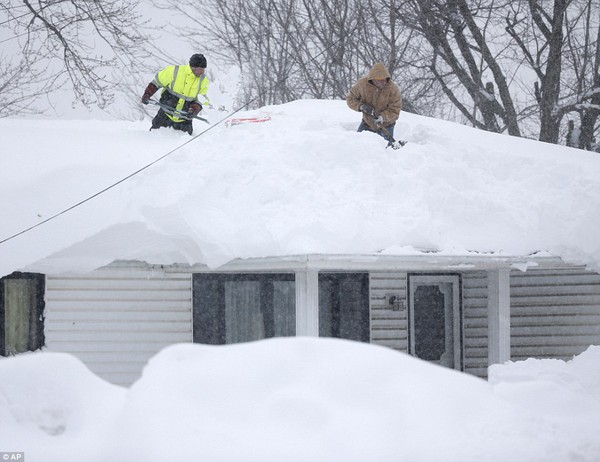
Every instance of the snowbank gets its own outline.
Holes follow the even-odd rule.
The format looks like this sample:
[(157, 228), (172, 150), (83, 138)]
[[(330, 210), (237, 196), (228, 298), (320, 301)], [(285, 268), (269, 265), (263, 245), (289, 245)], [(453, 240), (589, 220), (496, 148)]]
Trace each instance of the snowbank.
[(88, 461), (87, 455), (95, 456), (102, 451), (109, 433), (124, 404), (126, 390), (102, 380), (90, 372), (82, 362), (70, 355), (62, 353), (24, 353), (16, 357), (0, 358), (0, 452), (25, 452), (25, 461)]
[(101, 382), (72, 357), (54, 353), (34, 353), (0, 361), (0, 446), (4, 450), (24, 451), (29, 462), (128, 460), (132, 461), (308, 461), (469, 461), (533, 462), (597, 461), (600, 454), (600, 391), (598, 375), (600, 347), (592, 347), (570, 362), (532, 360), (493, 367), (491, 383), (381, 347), (336, 339), (288, 338), (225, 346), (184, 344), (168, 347), (150, 360), (141, 378), (127, 390)]
[[(410, 141), (402, 150), (385, 149), (385, 140), (371, 133), (355, 133), (361, 115), (348, 109), (344, 101), (303, 100), (240, 115), (269, 114), (270, 122), (233, 126), (217, 125), (190, 143), (190, 136), (165, 129), (148, 133), (149, 122), (97, 122), (0, 120), (1, 165), (0, 241), (80, 202), (175, 149), (171, 154), (112, 189), (37, 228), (0, 245), (0, 276), (22, 268), (50, 273), (91, 270), (116, 259), (136, 259), (154, 263), (204, 263), (215, 268), (235, 258), (312, 254), (418, 254), (425, 249), (448, 255), (463, 255), (473, 252), (523, 256), (542, 251), (600, 270), (600, 213), (600, 156), (594, 153), (481, 131), (448, 122), (402, 113), (396, 128), (396, 136)], [(224, 114), (215, 111), (207, 116), (216, 123)], [(196, 134), (208, 126), (196, 124)]]

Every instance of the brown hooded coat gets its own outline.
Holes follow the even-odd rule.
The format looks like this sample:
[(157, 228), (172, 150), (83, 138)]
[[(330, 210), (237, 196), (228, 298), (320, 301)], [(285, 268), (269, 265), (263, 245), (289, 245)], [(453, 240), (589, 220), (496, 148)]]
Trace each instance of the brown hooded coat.
[[(350, 108), (356, 111), (360, 111), (359, 106), (364, 103), (369, 104), (374, 108), (376, 113), (383, 116), (384, 121), (383, 126), (390, 126), (396, 122), (402, 108), (402, 98), (399, 87), (391, 80), (391, 76), (383, 63), (376, 63), (372, 68), (367, 76), (359, 79), (350, 91), (347, 97), (347, 103)], [(363, 114), (363, 119), (370, 129), (376, 132), (380, 129), (375, 123), (374, 118)], [(387, 84), (381, 89), (376, 86), (372, 81), (374, 79), (387, 79)]]

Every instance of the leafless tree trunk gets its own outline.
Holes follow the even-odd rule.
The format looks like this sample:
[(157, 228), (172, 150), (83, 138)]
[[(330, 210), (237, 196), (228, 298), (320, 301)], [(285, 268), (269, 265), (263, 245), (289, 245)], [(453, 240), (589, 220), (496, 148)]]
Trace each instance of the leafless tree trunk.
[(573, 125), (572, 133), (578, 135), (571, 137), (569, 145), (583, 149), (600, 151), (600, 140), (596, 140), (596, 134), (600, 134), (600, 127), (598, 123), (600, 116), (600, 6), (596, 0), (586, 0), (582, 2), (576, 2), (582, 6), (566, 18), (566, 38), (564, 60), (569, 73), (572, 77), (568, 79), (565, 85), (566, 97), (559, 107), (560, 114), (574, 114), (578, 116), (579, 123), (575, 127), (575, 122), (572, 118), (569, 123)]
[[(528, 12), (532, 21), (530, 26), (536, 29), (529, 34), (519, 26), (526, 23), (526, 19), (520, 16), (518, 12), (514, 12), (506, 17), (507, 31), (526, 57), (531, 68), (536, 72), (538, 79), (534, 85), (536, 101), (539, 107), (540, 121), (539, 140), (557, 144), (560, 131), (560, 117), (556, 111), (560, 95), (561, 77), (562, 69), (563, 29), (565, 13), (571, 0), (554, 0), (550, 12), (546, 7), (548, 2), (541, 2), (537, 0), (527, 0)], [(530, 47), (536, 47), (532, 51)]]
[[(539, 115), (539, 140), (558, 144), (560, 139), (562, 119), (572, 113), (579, 115), (580, 123), (576, 125), (572, 119), (568, 123), (567, 143), (585, 149), (591, 149), (600, 107), (598, 67), (600, 28), (598, 21), (600, 17), (600, 5), (597, 0), (554, 0), (551, 4), (537, 0), (527, 0), (525, 11), (518, 8), (523, 4), (513, 4), (513, 11), (506, 16), (507, 30), (528, 65), (536, 74), (537, 80), (534, 84), (534, 93)], [(594, 35), (593, 28), (594, 22), (599, 28)]]
[[(556, 108), (560, 94), (560, 87), (562, 66), (563, 32), (564, 16), (570, 0), (554, 0), (552, 16), (543, 10), (538, 0), (529, 0), (532, 15), (548, 44), (548, 55), (545, 73), (540, 86), (536, 88), (536, 96), (540, 106), (541, 122), (539, 140), (554, 143), (558, 142), (560, 123), (560, 118), (556, 112)], [(547, 26), (544, 20), (544, 16), (549, 21)]]

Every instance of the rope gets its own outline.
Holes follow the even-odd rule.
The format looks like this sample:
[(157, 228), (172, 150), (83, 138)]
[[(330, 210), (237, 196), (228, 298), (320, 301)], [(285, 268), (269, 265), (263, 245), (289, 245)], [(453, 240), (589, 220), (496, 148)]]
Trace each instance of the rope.
[(255, 101), (251, 101), (242, 106), (221, 119), (216, 124), (212, 125), (200, 133), (174, 148), (170, 151), (151, 162), (99, 191), (91, 195), (71, 206), (49, 217), (44, 220), (5, 238), (0, 241), (0, 245), (28, 232), (57, 218), (86, 203), (112, 189), (135, 176), (176, 152), (180, 149), (196, 140), (196, 139), (219, 125), (233, 115), (242, 110)]
[[(41, 226), (59, 217), (84, 204), (112, 189), (142, 172), (196, 140), (198, 138), (219, 125), (227, 119), (244, 109), (257, 100), (269, 90), (264, 90), (252, 99), (227, 115), (221, 119), (216, 123), (165, 154), (112, 184), (69, 207), (49, 217), (44, 220), (5, 238), (0, 241), (0, 245)], [(311, 59), (314, 60), (325, 53), (339, 43), (343, 38), (329, 46)], [(286, 80), (291, 75), (287, 75), (276, 82), (276, 85)]]

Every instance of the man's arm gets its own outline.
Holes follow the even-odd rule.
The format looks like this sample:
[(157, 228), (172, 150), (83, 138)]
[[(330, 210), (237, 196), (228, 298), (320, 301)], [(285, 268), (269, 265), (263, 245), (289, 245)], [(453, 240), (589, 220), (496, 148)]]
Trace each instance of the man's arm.
[(360, 112), (360, 106), (362, 103), (362, 99), (358, 83), (351, 88), (351, 89), (347, 96), (346, 101), (348, 106), (352, 109)]

